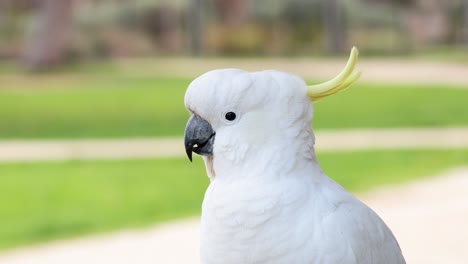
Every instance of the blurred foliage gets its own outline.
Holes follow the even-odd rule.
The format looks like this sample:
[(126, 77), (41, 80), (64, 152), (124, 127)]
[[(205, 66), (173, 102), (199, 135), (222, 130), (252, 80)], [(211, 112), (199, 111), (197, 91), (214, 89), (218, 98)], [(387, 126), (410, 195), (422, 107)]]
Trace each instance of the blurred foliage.
[(265, 54), (268, 50), (267, 46), (271, 43), (273, 36), (272, 32), (269, 32), (267, 27), (257, 24), (249, 24), (230, 29), (217, 25), (212, 25), (206, 28), (206, 32), (205, 47), (211, 50), (227, 55), (260, 55)]
[[(337, 32), (325, 32), (324, 25), (323, 0), (296, 0), (290, 1), (270, 0), (215, 0), (205, 1), (204, 5), (195, 10), (188, 0), (181, 0), (172, 2), (139, 0), (133, 1), (122, 1), (100, 0), (98, 1), (78, 1), (74, 8), (74, 27), (69, 31), (70, 39), (62, 45), (68, 45), (63, 60), (74, 61), (90, 58), (96, 58), (181, 54), (185, 55), (190, 53), (190, 42), (194, 41), (190, 36), (191, 22), (188, 18), (193, 12), (201, 12), (203, 19), (200, 39), (205, 55), (286, 55), (321, 54), (327, 49), (326, 36)], [(344, 40), (342, 46), (358, 45), (366, 54), (407, 54), (444, 45), (457, 45), (466, 47), (466, 26), (468, 18), (461, 2), (456, 0), (425, 2), (421, 0), (354, 0), (350, 1), (337, 1), (338, 5), (339, 32)], [(27, 48), (30, 34), (37, 26), (42, 9), (38, 0), (31, 4), (24, 0), (10, 1), (0, 13), (0, 58), (17, 59), (24, 55), (23, 46)]]
[[(185, 157), (175, 159), (143, 160), (50, 162), (0, 164), (0, 200), (9, 202), (0, 203), (0, 249), (97, 232), (105, 232), (122, 228), (141, 227), (167, 220), (199, 214), (204, 192), (208, 183), (202, 160), (197, 157), (192, 165)], [(353, 191), (365, 191), (377, 186), (406, 182), (430, 175), (436, 175), (440, 172), (453, 166), (468, 165), (468, 150), (462, 150), (416, 150), (371, 151), (336, 153), (318, 153), (318, 158), (325, 172), (345, 187)]]
[(284, 37), (288, 40), (289, 53), (307, 54), (314, 50), (320, 50), (323, 44), (322, 20), (321, 11), (322, 9), (320, 1), (309, 1), (305, 2), (295, 1), (291, 1), (289, 5), (286, 6), (281, 15), (281, 19), (288, 22), (287, 33)]

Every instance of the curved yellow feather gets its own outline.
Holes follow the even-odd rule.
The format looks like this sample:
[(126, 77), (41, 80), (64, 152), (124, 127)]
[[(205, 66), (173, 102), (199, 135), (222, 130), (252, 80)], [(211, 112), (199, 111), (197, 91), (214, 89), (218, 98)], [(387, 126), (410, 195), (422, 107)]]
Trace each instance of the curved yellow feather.
[(307, 94), (311, 100), (311, 101), (315, 102), (323, 98), (334, 94), (344, 90), (350, 87), (354, 82), (358, 80), (361, 75), (361, 72), (357, 72), (353, 73), (353, 71), (357, 62), (359, 52), (357, 48), (353, 47), (351, 51), (349, 59), (345, 67), (341, 73), (331, 80), (321, 84), (313, 85), (308, 86)]

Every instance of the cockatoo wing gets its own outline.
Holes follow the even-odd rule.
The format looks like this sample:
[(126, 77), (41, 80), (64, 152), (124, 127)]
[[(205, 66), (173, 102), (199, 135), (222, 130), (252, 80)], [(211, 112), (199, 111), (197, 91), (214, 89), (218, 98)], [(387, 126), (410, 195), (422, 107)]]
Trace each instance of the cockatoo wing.
[[(321, 218), (318, 224), (318, 234), (315, 234), (315, 248), (324, 250), (322, 252), (314, 252), (314, 263), (343, 263), (370, 264), (374, 263), (385, 264), (404, 264), (405, 262), (400, 248), (393, 234), (380, 217), (371, 209), (352, 195), (348, 193), (337, 184), (330, 184), (323, 192), (325, 202), (321, 205), (331, 207), (328, 203), (332, 202), (334, 208), (329, 214)], [(322, 211), (329, 211), (325, 209)]]

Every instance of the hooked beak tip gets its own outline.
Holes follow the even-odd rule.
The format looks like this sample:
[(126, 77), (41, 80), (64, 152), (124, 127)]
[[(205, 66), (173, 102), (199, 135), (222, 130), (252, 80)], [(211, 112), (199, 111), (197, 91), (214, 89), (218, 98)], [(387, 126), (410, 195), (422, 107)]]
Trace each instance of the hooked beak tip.
[(188, 159), (189, 157), (190, 162), (192, 162), (192, 161), (193, 146), (192, 145), (186, 142), (185, 143), (185, 148)]
[(191, 163), (192, 161), (192, 151), (188, 151), (188, 149), (186, 152), (188, 157), (190, 161)]

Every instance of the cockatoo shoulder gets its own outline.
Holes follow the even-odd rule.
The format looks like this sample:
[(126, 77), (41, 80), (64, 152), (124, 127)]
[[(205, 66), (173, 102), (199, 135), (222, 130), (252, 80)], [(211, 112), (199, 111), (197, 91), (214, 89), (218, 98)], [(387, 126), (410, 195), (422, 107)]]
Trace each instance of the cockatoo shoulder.
[(391, 231), (383, 221), (373, 210), (346, 191), (336, 183), (331, 180), (328, 184), (321, 185), (320, 194), (315, 197), (317, 210), (321, 212), (319, 217), (313, 219), (321, 219), (313, 223), (317, 226), (311, 240), (311, 248), (318, 250), (315, 255), (315, 263), (358, 263), (401, 264), (405, 263), (401, 250), (394, 236)]

